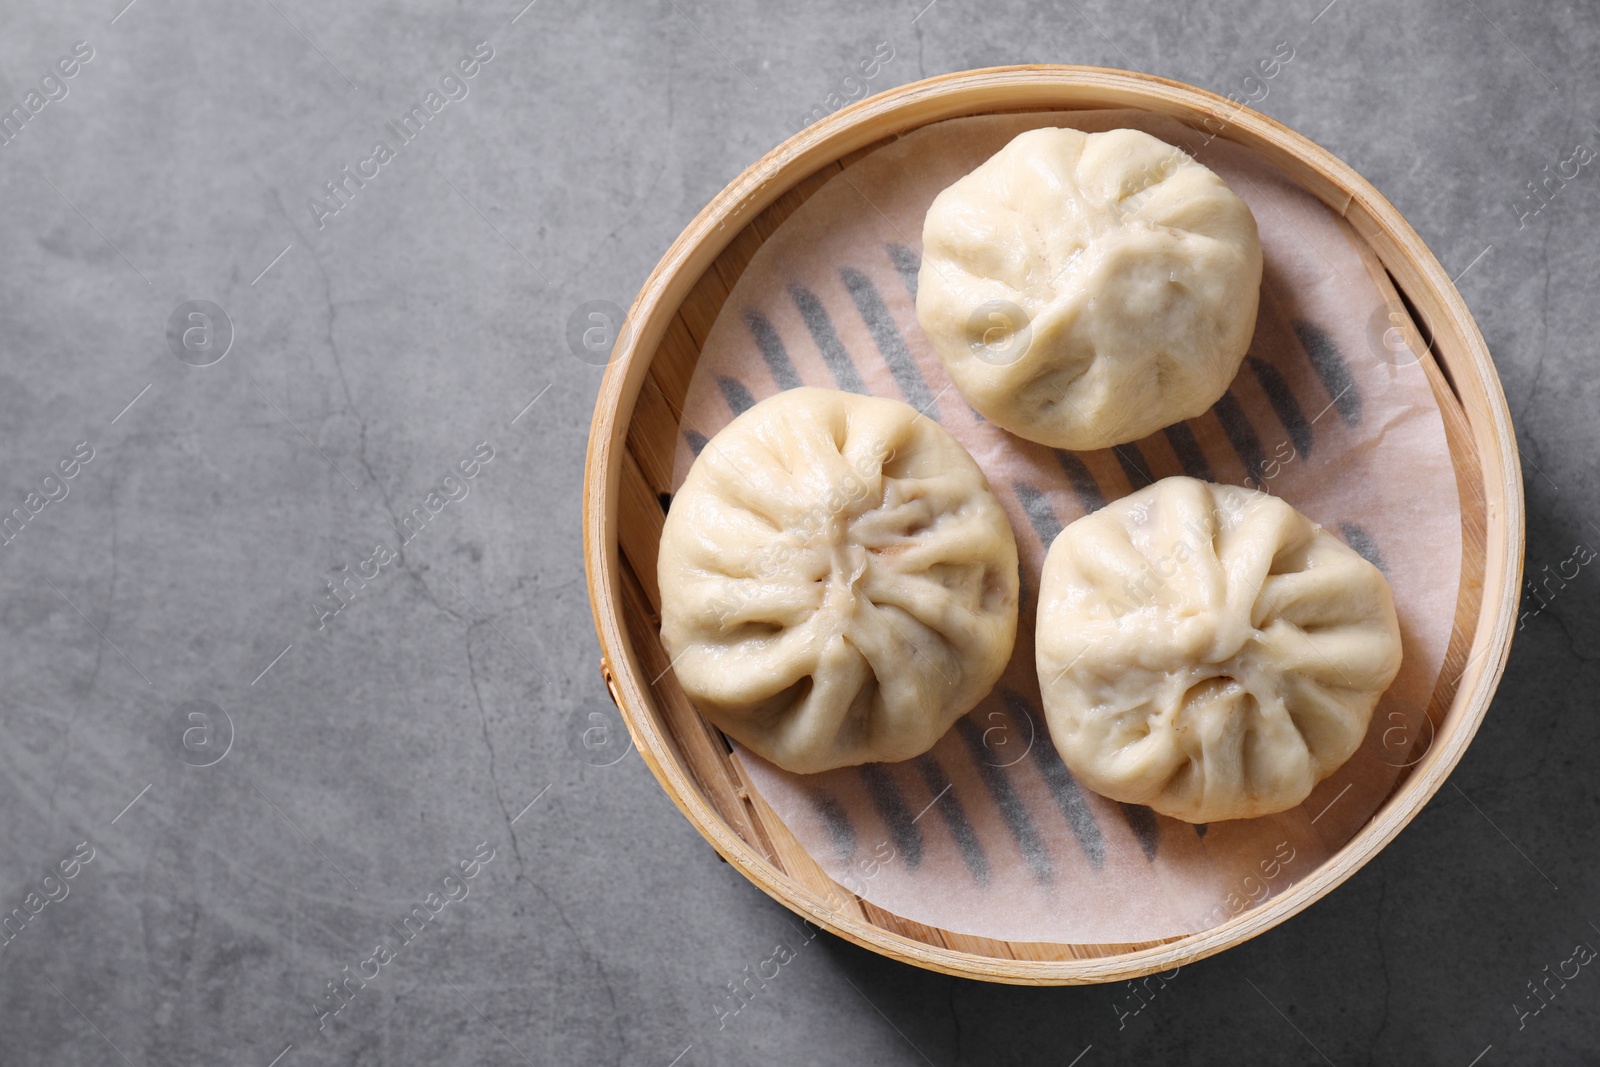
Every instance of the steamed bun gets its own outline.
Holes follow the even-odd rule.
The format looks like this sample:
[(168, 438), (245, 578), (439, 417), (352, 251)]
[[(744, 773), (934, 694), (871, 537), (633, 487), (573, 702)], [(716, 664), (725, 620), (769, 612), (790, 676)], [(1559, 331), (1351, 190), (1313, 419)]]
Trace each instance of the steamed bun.
[(1068, 525), (1049, 548), (1042, 575), (1037, 628), (1037, 666), (1051, 735), (1065, 762), (1084, 784), (1114, 800), (1143, 804), (1170, 816), (1196, 823), (1261, 816), (1293, 808), (1357, 750), (1375, 706), (1401, 666), (1400, 632), (1389, 586), (1378, 568), (1278, 498), (1245, 489), (1172, 476)]
[(1018, 555), (1010, 523), (974, 460), (945, 429), (901, 402), (823, 389), (800, 387), (761, 401), (736, 419), (707, 443), (672, 502), (661, 539), (658, 564), (663, 640), (683, 688), (709, 720), (750, 749), (787, 770), (807, 773), (867, 762), (905, 760), (924, 753), (992, 688), (1012, 653), (1018, 616)]
[(1213, 172), (1177, 148), (1130, 128), (1091, 133), (1046, 127), (1022, 133), (986, 162), (939, 194), (926, 214), (916, 308), (920, 323), (964, 398), (983, 416), (1020, 437), (1055, 447), (1089, 451), (1127, 442), (1205, 412), (1225, 391), (1237, 372), (1255, 329), (1263, 260), (1254, 219), (1247, 205)]

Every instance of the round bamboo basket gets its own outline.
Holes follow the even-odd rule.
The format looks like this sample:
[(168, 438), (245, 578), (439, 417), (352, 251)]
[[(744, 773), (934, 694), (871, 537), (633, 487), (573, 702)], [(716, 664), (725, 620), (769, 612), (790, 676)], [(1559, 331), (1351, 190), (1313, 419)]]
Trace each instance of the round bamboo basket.
[[(1466, 306), (1436, 258), (1391, 204), (1348, 166), (1303, 136), (1213, 93), (1148, 75), (1089, 67), (1023, 66), (963, 72), (917, 82), (856, 103), (791, 137), (734, 180), (685, 228), (643, 285), (616, 345), (594, 412), (585, 469), (584, 542), (590, 596), (602, 650), (602, 674), (644, 760), (673, 801), (719, 853), (769, 895), (805, 919), (864, 947), (917, 966), (980, 980), (1041, 985), (1117, 981), (1184, 965), (1254, 937), (1297, 913), (1343, 882), (1387, 844), (1442, 785), (1477, 731), (1505, 665), (1518, 604), (1524, 540), (1522, 485), (1509, 412), (1489, 352)], [(1463, 523), (1462, 575), (1452, 638), (1428, 712), (1435, 731), (1428, 747), (1370, 822), (1320, 867), (1279, 895), (1208, 930), (1161, 941), (1130, 944), (1015, 943), (960, 934), (910, 922), (858, 898), (827, 877), (748, 783), (721, 735), (700, 716), (676, 684), (660, 642), (656, 560), (681, 406), (703, 341), (728, 293), (765, 238), (816, 189), (876, 146), (924, 124), (988, 112), (1135, 108), (1166, 114), (1262, 153), (1350, 222), (1370, 247), (1376, 275), (1431, 349), (1423, 361), (1440, 402), (1457, 476)]]

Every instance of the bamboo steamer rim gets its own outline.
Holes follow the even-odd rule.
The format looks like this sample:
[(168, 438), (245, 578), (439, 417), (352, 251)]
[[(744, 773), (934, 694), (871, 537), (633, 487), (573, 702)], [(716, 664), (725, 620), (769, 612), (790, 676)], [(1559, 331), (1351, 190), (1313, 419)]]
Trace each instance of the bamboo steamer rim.
[[(1273, 120), (1203, 89), (1148, 74), (1088, 66), (1026, 65), (951, 73), (902, 86), (846, 107), (789, 138), (739, 175), (686, 226), (646, 280), (634, 302), (599, 391), (587, 450), (583, 509), (585, 564), (606, 683), (644, 760), (674, 803), (717, 851), (762, 890), (802, 917), (858, 945), (913, 965), (978, 980), (1037, 985), (1079, 984), (1120, 980), (1190, 963), (1249, 939), (1296, 914), (1340, 884), (1390, 842), (1442, 785), (1482, 723), (1508, 655), (1520, 590), (1525, 527), (1522, 484), (1510, 414), (1486, 344), (1448, 274), (1405, 219), (1371, 184), (1325, 149)], [(1466, 663), (1452, 702), (1428, 752), (1369, 822), (1309, 876), (1262, 904), (1206, 931), (1113, 955), (1055, 960), (1004, 959), (933, 945), (831, 910), (739, 837), (709, 803), (645, 710), (654, 700), (621, 616), (618, 503), (624, 441), (652, 359), (688, 293), (746, 224), (800, 180), (881, 139), (950, 118), (1000, 111), (1123, 108), (1165, 113), (1191, 124), (1222, 123), (1222, 136), (1262, 153), (1345, 218), (1364, 237), (1433, 333), (1435, 353), (1461, 403), (1477, 453), (1486, 520), (1481, 600)]]

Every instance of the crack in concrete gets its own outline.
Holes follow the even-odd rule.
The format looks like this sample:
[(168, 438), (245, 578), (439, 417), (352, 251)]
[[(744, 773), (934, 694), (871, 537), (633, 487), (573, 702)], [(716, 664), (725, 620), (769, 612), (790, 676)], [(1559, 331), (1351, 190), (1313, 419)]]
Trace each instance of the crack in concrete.
[[(274, 187), (271, 191), (280, 212), (291, 229), (305, 246), (313, 265), (322, 281), (327, 315), (325, 337), (345, 401), (345, 409), (357, 423), (359, 440), (357, 458), (369, 481), (377, 492), (390, 519), (392, 529), (398, 538), (405, 528), (399, 518), (389, 494), (371, 462), (368, 453), (369, 423), (354, 399), (342, 362), (342, 356), (335, 334), (337, 306), (332, 294), (331, 279), (313, 244), (298, 227), (285, 209)], [(466, 617), (444, 606), (418, 570), (413, 567), (405, 552), (404, 538), (395, 546), (401, 569), (435, 608), (459, 621), (467, 621)]]
[(475, 699), (482, 738), (489, 757), (488, 770), (493, 794), (507, 828), (518, 870), (517, 880), (526, 880), (526, 868), (514, 827), (511, 814), (504, 801), (496, 774), (496, 753), (480, 688), (477, 679), (476, 662), (472, 649), (472, 631), (477, 623), (469, 623), (465, 637), (465, 647), (469, 670), (469, 680)]
[[(110, 557), (111, 571), (108, 587), (103, 628), (109, 629), (114, 607), (117, 581), (119, 574), (118, 554), (119, 540), (115, 494), (117, 479), (114, 466), (108, 491), (111, 542)], [(56, 797), (65, 764), (72, 752), (73, 739), (77, 724), (84, 711), (81, 707), (69, 720), (61, 754), (52, 777), (47, 806), (47, 836), (53, 839), (56, 829)], [(83, 689), (85, 704), (93, 695), (101, 672), (105, 645), (105, 641), (96, 641), (94, 663), (88, 680)]]

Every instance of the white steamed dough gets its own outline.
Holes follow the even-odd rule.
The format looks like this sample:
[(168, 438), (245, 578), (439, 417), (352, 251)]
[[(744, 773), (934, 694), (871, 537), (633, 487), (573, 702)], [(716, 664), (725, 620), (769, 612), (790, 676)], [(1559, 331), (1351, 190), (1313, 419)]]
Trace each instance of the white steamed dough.
[(799, 388), (761, 401), (733, 421), (706, 444), (671, 504), (659, 546), (662, 639), (684, 691), (716, 726), (777, 766), (804, 774), (867, 762), (904, 760), (921, 755), (991, 689), (1011, 656), (1018, 619), (1018, 549), (1008, 520), (971, 455), (939, 425), (901, 402), (817, 388)]
[(1254, 332), (1263, 266), (1255, 221), (1247, 205), (1212, 171), (1171, 145), (1140, 131), (1123, 129), (1087, 134), (1073, 129), (1045, 128), (1023, 132), (987, 161), (940, 193), (926, 214), (916, 307), (919, 321), (964, 398), (987, 419), (1026, 439), (1059, 448), (1094, 450), (1141, 438), (1166, 426), (1202, 414), (1224, 393), (1239, 368)]
[(1082, 783), (1103, 795), (1195, 823), (1255, 817), (1293, 808), (1357, 750), (1377, 702), (1402, 662), (1399, 627), (1388, 583), (1378, 568), (1275, 496), (1173, 476), (1073, 522), (1052, 543), (1043, 568), (1037, 626), (1037, 665), (1050, 733), (1065, 762)]

